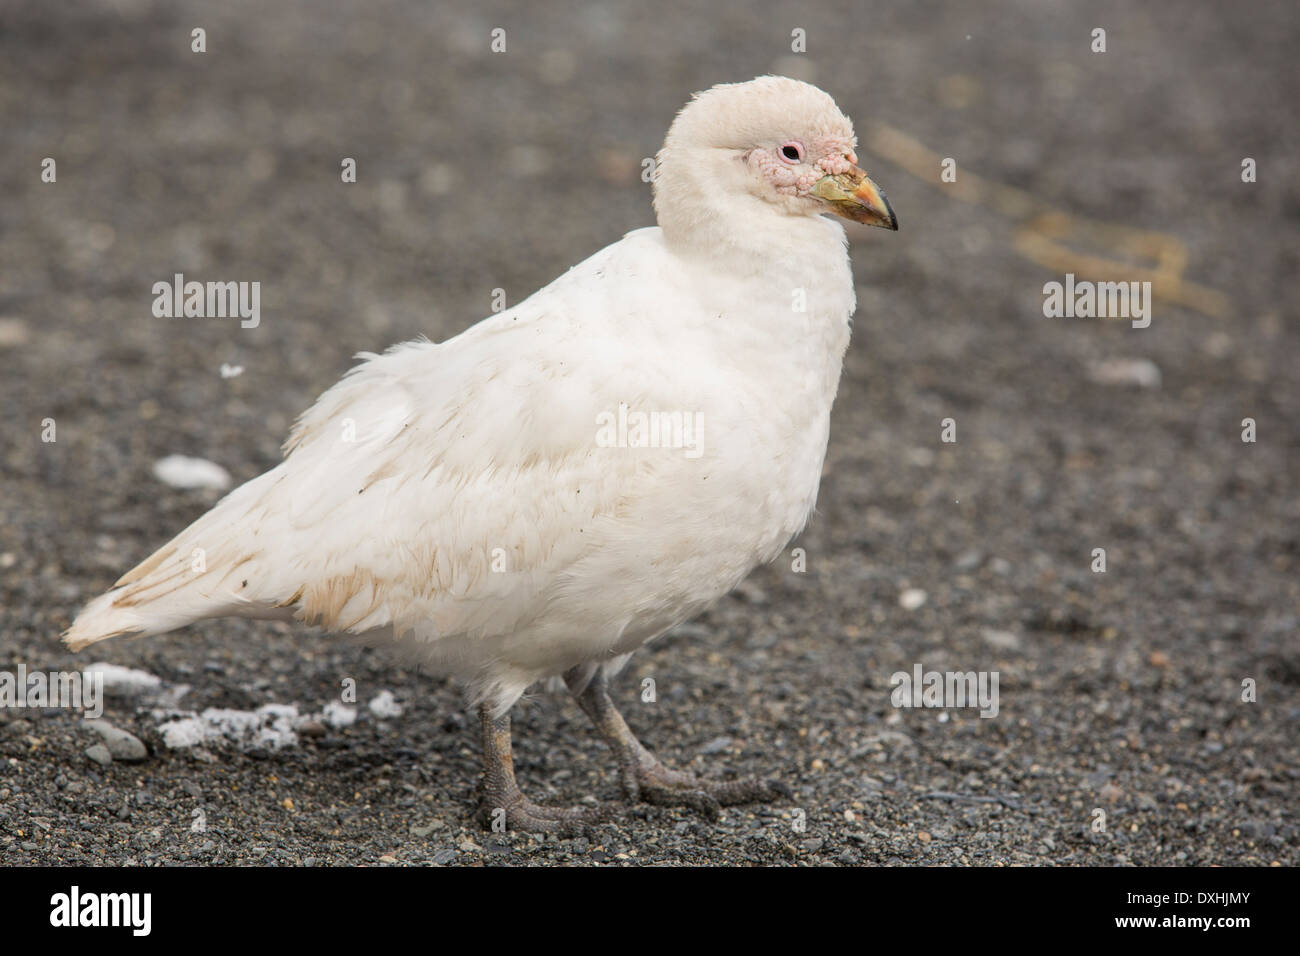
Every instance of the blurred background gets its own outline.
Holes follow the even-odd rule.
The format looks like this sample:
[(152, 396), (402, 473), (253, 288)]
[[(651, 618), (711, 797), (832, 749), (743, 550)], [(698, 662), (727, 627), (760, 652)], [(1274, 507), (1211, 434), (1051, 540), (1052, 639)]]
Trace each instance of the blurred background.
[[(1295, 863), (1298, 544), (1296, 295), (1300, 226), (1300, 8), (1291, 2), (875, 2), (431, 4), (409, 0), (0, 2), (0, 667), (81, 667), (55, 640), (80, 605), (212, 504), (213, 493), (170, 488), (152, 476), (153, 462), (172, 453), (212, 459), (242, 482), (274, 464), (292, 419), (352, 364), (351, 355), (422, 335), (441, 341), (488, 314), (497, 287), (512, 304), (654, 215), (640, 169), (691, 92), (768, 72), (821, 85), (858, 124), (861, 163), (891, 197), (900, 233), (849, 226), (859, 304), (817, 514), (803, 538), (808, 574), (778, 560), (708, 614), (636, 657), (624, 682), (627, 700), (645, 674), (667, 690), (661, 707), (628, 718), (670, 760), (719, 775), (723, 766), (787, 777), (816, 826), (792, 836), (777, 807), (710, 829), (675, 811), (642, 812), (608, 831), (605, 848), (663, 862)], [(13, 862), (230, 861), (476, 861), (468, 809), (476, 768), (455, 688), (294, 628), (213, 621), (149, 643), (105, 645), (93, 654), (193, 686), (186, 706), (321, 705), (344, 672), (397, 693), (407, 716), (387, 724), (371, 718), (265, 761), (233, 751), (204, 762), (159, 748), (150, 719), (127, 705), (108, 715), (154, 747), (144, 805), (134, 802), (140, 770), (85, 770), (85, 734), (68, 715), (0, 717), (0, 744), (27, 769), (0, 778), (0, 844)], [(536, 798), (616, 797), (613, 766), (570, 705), (541, 697), (518, 715), (521, 771)], [(999, 719), (893, 710), (888, 675), (921, 661), (928, 669), (999, 670), (1003, 700)], [(1154, 282), (1152, 324), (1043, 317), (1043, 285), (1065, 276)], [(154, 318), (152, 284), (180, 272), (188, 279), (261, 282), (261, 321)], [(198, 800), (227, 822), (219, 837), (159, 839)], [(516, 842), (536, 863), (581, 861), (592, 847)], [(275, 801), (223, 799), (229, 785), (274, 790)], [(1099, 805), (1123, 822), (1098, 835), (1087, 826)], [(1239, 701), (1245, 677), (1259, 681), (1258, 703)], [(940, 420), (952, 417), (959, 440), (940, 443)], [(340, 181), (343, 158), (356, 159), (356, 183)], [(1093, 548), (1107, 549), (1107, 573), (1093, 572)], [(955, 159), (956, 183), (940, 181), (942, 159)], [(1244, 418), (1256, 420), (1258, 441), (1241, 442)], [(44, 419), (57, 422), (57, 442), (40, 441)], [(407, 818), (439, 822), (416, 839)], [(56, 159), (57, 182), (42, 182), (44, 158)], [(205, 30), (206, 53), (192, 52), (192, 29)]]

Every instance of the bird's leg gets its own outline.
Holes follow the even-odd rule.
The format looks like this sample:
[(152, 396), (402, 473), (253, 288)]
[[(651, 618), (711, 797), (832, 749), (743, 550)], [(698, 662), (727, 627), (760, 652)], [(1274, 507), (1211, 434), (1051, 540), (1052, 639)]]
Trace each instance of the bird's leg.
[(711, 820), (720, 818), (722, 806), (770, 801), (778, 797), (789, 797), (793, 794), (788, 786), (777, 781), (754, 778), (745, 780), (716, 783), (702, 782), (692, 774), (667, 768), (635, 737), (609, 696), (606, 677), (599, 672), (580, 690), (582, 674), (575, 669), (566, 674), (566, 680), (577, 703), (607, 740), (619, 762), (621, 783), (628, 799), (663, 806), (682, 806), (691, 808)]
[(557, 830), (567, 832), (581, 831), (583, 825), (599, 821), (602, 815), (598, 809), (590, 808), (559, 809), (538, 805), (527, 799), (516, 782), (513, 763), (510, 719), (508, 714), (494, 719), (489, 705), (480, 705), (484, 768), (479, 816), (485, 827), (492, 828), (495, 821), (503, 819), (507, 829), (534, 831)]

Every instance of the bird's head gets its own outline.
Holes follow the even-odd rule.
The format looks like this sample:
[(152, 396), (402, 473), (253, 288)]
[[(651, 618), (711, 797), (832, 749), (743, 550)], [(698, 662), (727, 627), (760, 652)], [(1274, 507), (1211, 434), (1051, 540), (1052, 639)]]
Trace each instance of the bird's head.
[(708, 225), (703, 220), (711, 213), (740, 209), (751, 219), (769, 214), (791, 217), (814, 217), (828, 212), (856, 222), (897, 230), (897, 220), (884, 194), (857, 164), (856, 140), (851, 123), (826, 93), (811, 84), (784, 77), (766, 76), (744, 83), (718, 85), (695, 96), (680, 112), (670, 129), (655, 168), (655, 209), (664, 232), (681, 234)]

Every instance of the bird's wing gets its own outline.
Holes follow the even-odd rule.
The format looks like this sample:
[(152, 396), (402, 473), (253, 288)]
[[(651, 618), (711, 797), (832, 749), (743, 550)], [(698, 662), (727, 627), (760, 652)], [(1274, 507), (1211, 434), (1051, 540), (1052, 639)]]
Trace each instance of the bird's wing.
[(295, 431), (283, 478), (268, 490), (264, 507), (284, 523), (284, 554), (267, 556), (289, 566), (277, 593), (295, 584), (299, 616), (332, 629), (362, 631), (391, 624), (398, 633), (418, 628), (427, 638), (450, 633), (505, 633), (539, 611), (548, 581), (582, 554), (591, 539), (583, 535), (595, 515), (614, 510), (631, 471), (597, 454), (594, 416), (587, 413), (590, 396), (575, 379), (573, 362), (557, 358), (564, 346), (507, 318), (461, 342), (407, 345), (368, 361), (322, 399)]
[(643, 457), (596, 445), (596, 415), (623, 402), (648, 404), (663, 382), (635, 379), (640, 337), (654, 334), (642, 319), (652, 304), (638, 300), (646, 259), (620, 250), (621, 242), (591, 258), (528, 300), (441, 344), (414, 341), (368, 357), (304, 413), (289, 437), (285, 462), (235, 491), (122, 580), (75, 623), (68, 642), (81, 645), (117, 633), (160, 633), (202, 617), (288, 613), (337, 631), (361, 632), (382, 627), (432, 640), (445, 635), (508, 634), (542, 612), (560, 575), (592, 546), (591, 522), (620, 514), (649, 478)]

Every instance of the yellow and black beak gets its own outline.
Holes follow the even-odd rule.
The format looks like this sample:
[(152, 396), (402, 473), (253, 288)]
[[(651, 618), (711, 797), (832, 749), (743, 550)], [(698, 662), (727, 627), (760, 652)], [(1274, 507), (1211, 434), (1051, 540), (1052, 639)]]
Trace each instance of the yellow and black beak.
[(830, 211), (851, 221), (898, 231), (897, 219), (885, 195), (862, 169), (854, 166), (848, 172), (824, 176), (814, 186), (812, 194), (826, 203)]

